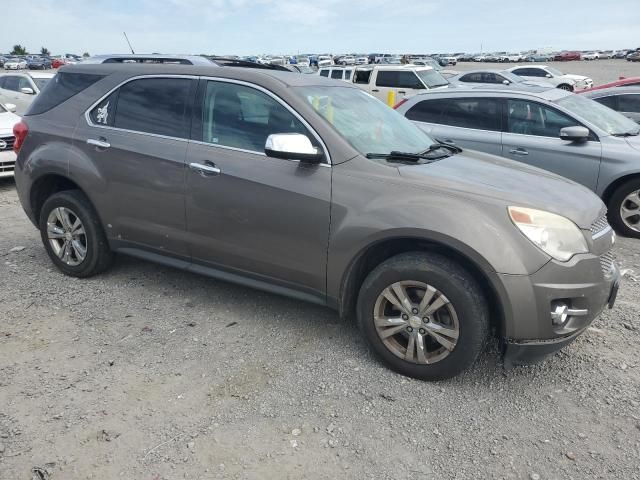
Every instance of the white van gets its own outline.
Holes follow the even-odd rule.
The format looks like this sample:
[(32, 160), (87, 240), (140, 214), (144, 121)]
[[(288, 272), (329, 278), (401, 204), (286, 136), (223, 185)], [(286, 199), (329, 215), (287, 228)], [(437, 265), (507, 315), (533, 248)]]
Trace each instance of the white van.
[(353, 75), (353, 83), (374, 96), (387, 103), (389, 98), (389, 92), (394, 91), (394, 102), (398, 102), (404, 98), (430, 89), (445, 88), (451, 84), (437, 71), (429, 66), (403, 65), (369, 65), (369, 66), (356, 66)]
[(352, 75), (355, 67), (331, 66), (332, 67), (322, 67), (318, 70), (318, 74), (325, 77), (334, 79), (343, 80), (348, 82), (352, 82)]

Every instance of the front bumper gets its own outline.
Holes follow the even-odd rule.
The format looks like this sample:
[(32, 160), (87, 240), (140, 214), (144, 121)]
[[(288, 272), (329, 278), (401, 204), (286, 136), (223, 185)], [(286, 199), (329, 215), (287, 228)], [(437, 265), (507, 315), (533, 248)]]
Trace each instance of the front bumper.
[(16, 158), (16, 154), (11, 150), (4, 150), (0, 152), (0, 178), (9, 177), (13, 177), (14, 173)]
[[(508, 294), (511, 317), (506, 322), (503, 338), (505, 366), (539, 361), (549, 354), (554, 353), (570, 343), (588, 328), (607, 306), (612, 309), (616, 299), (620, 278), (620, 273), (609, 252), (600, 256), (590, 254), (578, 255), (566, 263), (551, 261), (540, 270), (531, 276), (501, 275), (502, 283)], [(569, 315), (563, 323), (553, 324), (551, 313), (558, 304), (566, 304), (572, 310), (580, 313), (574, 316)]]

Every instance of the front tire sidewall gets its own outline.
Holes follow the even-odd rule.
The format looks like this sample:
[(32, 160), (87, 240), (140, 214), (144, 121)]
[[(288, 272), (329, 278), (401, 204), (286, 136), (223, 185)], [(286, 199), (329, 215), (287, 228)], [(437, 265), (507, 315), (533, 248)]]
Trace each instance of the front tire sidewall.
[(620, 186), (614, 193), (609, 201), (608, 208), (608, 213), (609, 221), (616, 232), (624, 236), (632, 238), (640, 238), (640, 232), (629, 228), (624, 222), (620, 214), (620, 209), (623, 201), (632, 191), (640, 190), (640, 179), (634, 179)]
[[(86, 197), (77, 191), (65, 191), (53, 195), (45, 202), (41, 210), (39, 222), (39, 227), (43, 244), (52, 262), (66, 275), (77, 277), (87, 277), (93, 275), (102, 269), (101, 255), (108, 255), (108, 246), (102, 232), (102, 228), (98, 221), (97, 216), (87, 202), (83, 201)], [(87, 251), (85, 259), (79, 264), (75, 266), (68, 265), (57, 256), (50, 245), (47, 234), (47, 222), (49, 214), (57, 207), (66, 207), (76, 214), (84, 226), (87, 242)]]
[[(413, 255), (401, 255), (382, 264), (369, 275), (363, 284), (358, 300), (357, 308), (359, 327), (378, 356), (392, 369), (406, 376), (426, 380), (440, 380), (453, 377), (472, 365), (484, 347), (487, 336), (488, 324), (488, 315), (485, 299), (470, 274), (454, 263), (443, 257), (415, 254)], [(449, 355), (437, 363), (426, 365), (410, 363), (398, 357), (388, 350), (378, 335), (374, 322), (374, 306), (377, 298), (385, 288), (392, 284), (404, 280), (415, 280), (432, 286), (444, 294), (450, 301), (456, 311), (460, 329), (457, 345)]]

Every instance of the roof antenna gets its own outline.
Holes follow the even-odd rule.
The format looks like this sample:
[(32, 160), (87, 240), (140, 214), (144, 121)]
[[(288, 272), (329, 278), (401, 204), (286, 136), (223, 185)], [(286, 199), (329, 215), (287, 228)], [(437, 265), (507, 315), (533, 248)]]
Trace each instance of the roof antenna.
[(135, 53), (127, 36), (126, 32), (123, 32), (123, 33), (128, 44), (132, 54), (136, 54)]

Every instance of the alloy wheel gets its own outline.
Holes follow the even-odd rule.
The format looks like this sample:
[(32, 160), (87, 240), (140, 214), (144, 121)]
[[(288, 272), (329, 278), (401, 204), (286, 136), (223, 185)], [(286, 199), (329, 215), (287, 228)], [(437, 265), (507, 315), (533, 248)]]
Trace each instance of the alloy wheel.
[(49, 215), (47, 221), (47, 237), (50, 245), (55, 255), (63, 262), (70, 266), (77, 266), (85, 260), (87, 253), (87, 237), (85, 229), (79, 217), (71, 210), (65, 207), (59, 207), (52, 210)]
[(457, 314), (452, 304), (443, 293), (426, 283), (415, 281), (400, 281), (385, 288), (378, 297), (374, 307), (374, 319), (376, 331), (386, 348), (396, 356), (411, 363), (420, 364), (434, 364), (446, 358), (456, 347), (460, 333), (460, 329)]
[(620, 208), (620, 216), (625, 225), (632, 230), (640, 232), (640, 190), (636, 190), (628, 194), (622, 202)]

